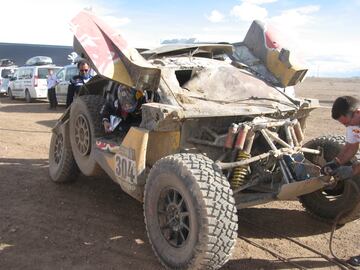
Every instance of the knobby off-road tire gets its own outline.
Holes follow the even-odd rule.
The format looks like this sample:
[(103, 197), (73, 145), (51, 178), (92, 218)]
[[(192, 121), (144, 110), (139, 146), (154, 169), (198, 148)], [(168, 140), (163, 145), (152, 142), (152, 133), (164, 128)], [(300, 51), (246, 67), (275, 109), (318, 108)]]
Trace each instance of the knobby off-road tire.
[(70, 140), (73, 154), (80, 171), (87, 176), (92, 176), (101, 174), (102, 170), (94, 158), (95, 140), (97, 138), (105, 135), (102, 124), (102, 118), (100, 114), (101, 107), (104, 103), (102, 96), (92, 95), (78, 96), (71, 105), (70, 118)]
[(72, 153), (68, 130), (64, 124), (53, 131), (50, 144), (49, 155), (49, 173), (50, 177), (54, 182), (58, 183), (62, 183), (74, 181), (77, 177), (79, 173), (79, 170), (76, 163)]
[(213, 168), (213, 161), (208, 158), (198, 154), (177, 154), (163, 158), (155, 163), (151, 170), (145, 186), (144, 207), (145, 222), (148, 236), (153, 249), (160, 262), (168, 269), (217, 269), (227, 262), (233, 250), (237, 236), (238, 218), (232, 191), (226, 178), (217, 170)]
[[(354, 187), (348, 180), (340, 181), (333, 187), (322, 189), (309, 194), (304, 195), (299, 198), (302, 204), (306, 210), (317, 217), (326, 221), (331, 222), (337, 217), (339, 213), (344, 213), (338, 221), (338, 225), (343, 225), (360, 217), (360, 192), (360, 177), (352, 177), (353, 184), (354, 182), (356, 187)], [(345, 144), (345, 138), (342, 136), (324, 136), (311, 140), (303, 146), (315, 149), (319, 148), (323, 153), (324, 158), (326, 162), (330, 161), (338, 154)], [(305, 154), (305, 157), (310, 161), (316, 164), (315, 155)], [(349, 164), (354, 163), (359, 156), (359, 151), (357, 155)], [(318, 165), (322, 166), (325, 164), (317, 164)]]

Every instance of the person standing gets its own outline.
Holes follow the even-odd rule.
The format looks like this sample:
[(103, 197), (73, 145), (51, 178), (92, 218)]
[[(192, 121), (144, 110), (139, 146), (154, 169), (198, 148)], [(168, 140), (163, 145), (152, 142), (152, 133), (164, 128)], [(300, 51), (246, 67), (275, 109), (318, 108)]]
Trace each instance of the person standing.
[(58, 82), (58, 81), (53, 69), (49, 68), (48, 71), (47, 82), (48, 94), (48, 98), (50, 105), (49, 109), (56, 109), (58, 103), (57, 102), (56, 94), (55, 91), (55, 87)]
[[(360, 137), (360, 100), (354, 97), (348, 96), (340, 96), (334, 102), (332, 108), (332, 118), (336, 120), (346, 127), (346, 142), (344, 147), (334, 159), (323, 166), (322, 171), (326, 174), (334, 176), (338, 180), (346, 180), (360, 175), (360, 161), (356, 162), (352, 165), (343, 165), (351, 160), (355, 156), (359, 149)], [(360, 255), (349, 258), (347, 262), (354, 266), (360, 266)]]
[(66, 103), (66, 108), (68, 108), (71, 104), (73, 102), (74, 96), (77, 96), (81, 87), (82, 86), (89, 81), (92, 77), (90, 74), (90, 70), (88, 62), (85, 60), (80, 60), (77, 65), (80, 74), (73, 76), (74, 77), (70, 80), (70, 84), (68, 88)]

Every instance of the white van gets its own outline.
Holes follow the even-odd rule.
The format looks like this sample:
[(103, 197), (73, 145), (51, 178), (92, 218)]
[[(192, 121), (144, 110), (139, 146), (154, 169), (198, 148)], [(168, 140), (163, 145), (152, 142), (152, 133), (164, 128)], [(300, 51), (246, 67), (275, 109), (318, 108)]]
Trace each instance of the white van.
[(7, 94), (8, 90), (9, 81), (12, 76), (17, 68), (17, 66), (13, 65), (12, 66), (8, 66), (4, 67), (0, 66), (0, 94), (2, 95)]
[(55, 74), (61, 67), (53, 65), (42, 65), (38, 66), (27, 66), (19, 67), (11, 81), (9, 85), (8, 94), (11, 99), (18, 98), (25, 98), (26, 102), (30, 102), (34, 99), (38, 99), (47, 98), (47, 81), (48, 69), (53, 69)]

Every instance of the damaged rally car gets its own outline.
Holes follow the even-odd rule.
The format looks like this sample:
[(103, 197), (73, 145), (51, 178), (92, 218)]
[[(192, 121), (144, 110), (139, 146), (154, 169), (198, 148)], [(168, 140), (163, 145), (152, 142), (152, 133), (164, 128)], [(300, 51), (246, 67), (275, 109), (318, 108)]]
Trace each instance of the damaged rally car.
[[(358, 219), (360, 198), (349, 183), (321, 175), (320, 167), (335, 156), (344, 144), (343, 137), (325, 136), (304, 143), (304, 132), (306, 119), (311, 111), (319, 105), (317, 100), (295, 98), (288, 95), (286, 90), (302, 80), (307, 70), (291, 64), (289, 51), (278, 46), (264, 24), (258, 21), (253, 22), (243, 42), (231, 44), (203, 44), (169, 45), (152, 50), (136, 50), (128, 46), (125, 40), (101, 20), (89, 12), (83, 11), (73, 19), (74, 49), (90, 62), (97, 75), (80, 89), (79, 95), (53, 128), (49, 156), (49, 171), (51, 179), (56, 183), (74, 181), (79, 173), (90, 176), (106, 173), (127, 193), (144, 204), (145, 223), (150, 243), (160, 262), (168, 269), (218, 269), (228, 261), (236, 242), (238, 225), (237, 210), (243, 208), (275, 200), (285, 200), (298, 198), (307, 211), (323, 220), (332, 221), (340, 214), (339, 225)], [(145, 100), (139, 111), (140, 121), (136, 121), (125, 131), (109, 135), (104, 133), (100, 111), (106, 100), (114, 100), (116, 91), (123, 84), (142, 92)], [(354, 178), (355, 183), (360, 186), (359, 179)]]

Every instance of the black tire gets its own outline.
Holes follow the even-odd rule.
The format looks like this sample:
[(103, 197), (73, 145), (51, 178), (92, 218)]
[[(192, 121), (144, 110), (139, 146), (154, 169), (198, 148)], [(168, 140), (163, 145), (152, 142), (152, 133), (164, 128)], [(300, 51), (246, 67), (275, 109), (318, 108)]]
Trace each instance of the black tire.
[(32, 101), (31, 95), (30, 94), (27, 88), (25, 91), (25, 100), (27, 103), (31, 103)]
[(105, 135), (102, 124), (102, 118), (100, 112), (101, 108), (104, 103), (104, 99), (100, 96), (94, 95), (87, 95), (83, 96), (80, 96), (75, 99), (71, 106), (70, 117), (70, 140), (73, 154), (80, 171), (85, 175), (90, 176), (99, 175), (102, 171), (102, 170), (94, 158), (94, 152), (95, 138), (100, 137)]
[(62, 125), (53, 131), (50, 144), (49, 155), (49, 173), (51, 180), (57, 183), (62, 183), (75, 181), (79, 173), (79, 168), (78, 168), (72, 153), (70, 141), (68, 131), (68, 127)]
[[(354, 184), (352, 184), (349, 180), (339, 181), (335, 186), (316, 191), (312, 193), (304, 195), (299, 198), (301, 203), (307, 211), (319, 218), (332, 223), (338, 215), (342, 213), (341, 217), (338, 222), (338, 225), (343, 225), (360, 217), (360, 177), (353, 177), (352, 180)], [(315, 159), (317, 155), (305, 154), (306, 159), (318, 165), (322, 166), (325, 164), (318, 164), (321, 163), (331, 161), (340, 151), (345, 144), (345, 140), (343, 136), (324, 136), (311, 140), (303, 146), (306, 147), (316, 149), (320, 148), (323, 153), (324, 160), (322, 162)], [(356, 156), (352, 162), (353, 162), (357, 159)]]
[(8, 95), (9, 99), (13, 100), (16, 98), (12, 95), (12, 91), (9, 87), (8, 91)]
[[(220, 171), (214, 169), (213, 161), (202, 155), (188, 154), (177, 154), (163, 158), (155, 163), (149, 174), (145, 187), (144, 204), (144, 214), (147, 233), (154, 252), (162, 264), (169, 269), (218, 269), (228, 261), (234, 247), (237, 236), (238, 219), (235, 203), (229, 183)], [(166, 222), (169, 226), (163, 226)]]

